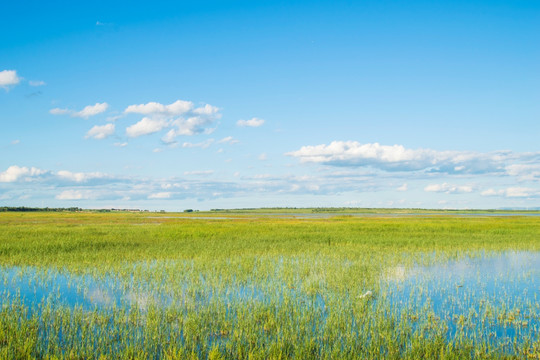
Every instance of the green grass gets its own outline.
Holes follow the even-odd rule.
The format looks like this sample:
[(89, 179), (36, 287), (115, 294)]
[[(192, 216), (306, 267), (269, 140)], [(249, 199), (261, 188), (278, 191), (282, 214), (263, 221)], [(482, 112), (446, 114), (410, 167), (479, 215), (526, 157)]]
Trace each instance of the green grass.
[[(65, 212), (61, 213), (0, 213), (0, 264), (6, 269), (10, 266), (115, 278), (125, 289), (135, 284), (151, 294), (173, 296), (173, 305), (165, 307), (151, 305), (143, 310), (133, 306), (116, 308), (112, 311), (88, 311), (47, 302), (39, 305), (41, 317), (31, 314), (29, 306), (13, 295), (3, 295), (0, 316), (0, 358), (170, 358), (230, 359), (326, 358), (330, 359), (355, 358), (507, 358), (540, 357), (540, 340), (537, 336), (513, 345), (512, 351), (489, 342), (481, 335), (447, 339), (444, 322), (428, 322), (429, 311), (405, 315), (384, 302), (385, 294), (379, 290), (381, 276), (392, 266), (435, 262), (479, 253), (512, 250), (540, 251), (540, 217), (468, 217), (445, 215), (414, 217), (357, 217), (338, 215), (328, 218), (299, 218), (268, 216), (238, 212), (223, 220), (223, 212), (182, 214)], [(225, 295), (244, 287), (254, 288), (263, 294), (260, 300), (224, 302)], [(358, 297), (371, 289), (377, 301)], [(325, 299), (325, 315), (316, 305), (319, 298)], [(41, 272), (37, 280), (53, 275)], [(203, 215), (217, 219), (199, 219)], [(211, 298), (202, 304), (199, 298)]]

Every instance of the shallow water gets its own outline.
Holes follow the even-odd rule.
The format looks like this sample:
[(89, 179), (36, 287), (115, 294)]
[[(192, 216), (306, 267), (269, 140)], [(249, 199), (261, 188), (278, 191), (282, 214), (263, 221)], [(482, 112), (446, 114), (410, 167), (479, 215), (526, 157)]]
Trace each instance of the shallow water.
[(419, 323), (429, 317), (442, 320), (448, 327), (447, 337), (452, 340), (458, 332), (472, 338), (476, 338), (499, 344), (521, 342), (527, 339), (537, 339), (540, 332), (540, 252), (518, 252), (512, 251), (500, 253), (481, 254), (477, 257), (468, 257), (428, 266), (415, 266), (411, 267), (399, 266), (388, 269), (384, 277), (382, 292), (386, 291), (386, 299), (397, 313), (404, 312), (414, 315)]
[(144, 294), (136, 294), (132, 289), (125, 292), (121, 290), (118, 282), (108, 276), (98, 279), (91, 276), (80, 276), (54, 270), (43, 271), (39, 269), (26, 267), (6, 267), (0, 269), (0, 303), (8, 302), (14, 298), (18, 298), (31, 309), (45, 302), (51, 302), (56, 305), (78, 307), (87, 310), (99, 308), (119, 306), (123, 304), (130, 304), (144, 306), (144, 302), (148, 300)]
[[(242, 309), (251, 309), (258, 304), (267, 309), (274, 309), (287, 305), (303, 314), (311, 314), (313, 319), (312, 331), (315, 339), (324, 333), (328, 316), (333, 312), (357, 302), (367, 303), (374, 312), (380, 311), (406, 324), (413, 332), (425, 331), (434, 321), (443, 328), (445, 338), (451, 342), (464, 337), (511, 354), (514, 345), (529, 340), (538, 341), (540, 332), (540, 252), (479, 253), (475, 256), (434, 263), (430, 265), (394, 266), (387, 269), (382, 276), (380, 288), (360, 296), (337, 294), (321, 285), (321, 290), (307, 291), (306, 280), (297, 279), (292, 287), (272, 276), (258, 282), (231, 280), (226, 284), (207, 281), (203, 275), (196, 272), (189, 273), (190, 263), (170, 261), (127, 264), (123, 275), (111, 273), (97, 277), (71, 274), (65, 271), (43, 270), (27, 267), (0, 267), (0, 306), (19, 299), (33, 312), (40, 312), (40, 304), (46, 303), (56, 307), (78, 308), (91, 311), (113, 312), (119, 309), (145, 311), (152, 307), (177, 309), (179, 314), (202, 311), (226, 311), (224, 317), (234, 324)], [(363, 331), (352, 317), (350, 331), (356, 333)], [(147, 279), (160, 279), (160, 284)], [(288, 266), (281, 261), (277, 266)], [(213, 337), (207, 341), (217, 341)], [(218, 342), (226, 342), (225, 337)]]
[[(220, 303), (224, 305), (240, 304), (267, 303), (283, 298), (294, 299), (303, 304), (314, 303), (310, 306), (324, 308), (324, 302), (319, 294), (315, 299), (298, 289), (291, 288), (271, 280), (264, 283), (231, 283), (217, 288), (215, 284), (207, 283), (202, 274), (195, 279), (170, 283), (164, 274), (160, 283), (150, 282), (143, 276), (127, 278), (113, 274), (103, 275), (99, 277), (75, 275), (68, 272), (49, 269), (45, 270), (31, 267), (0, 267), (0, 305), (19, 299), (30, 309), (38, 309), (40, 304), (47, 303), (57, 306), (77, 307), (86, 310), (113, 310), (117, 308), (146, 310), (151, 306), (163, 308), (172, 307), (193, 309), (207, 306), (212, 303)], [(174, 267), (179, 264), (173, 261), (162, 263), (153, 262), (136, 264), (129, 266), (131, 272), (141, 271), (162, 273), (168, 267)]]

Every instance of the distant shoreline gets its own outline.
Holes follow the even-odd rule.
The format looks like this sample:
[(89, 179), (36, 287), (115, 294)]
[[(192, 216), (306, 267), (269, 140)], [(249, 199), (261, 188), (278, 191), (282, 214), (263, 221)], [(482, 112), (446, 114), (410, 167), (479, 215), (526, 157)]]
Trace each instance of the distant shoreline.
[(540, 208), (528, 209), (520, 209), (516, 208), (508, 209), (435, 209), (409, 208), (353, 208), (343, 207), (337, 208), (333, 207), (323, 208), (299, 208), (283, 207), (261, 208), (240, 208), (224, 209), (198, 210), (190, 209), (175, 211), (136, 209), (118, 209), (114, 208), (106, 209), (86, 209), (77, 207), (61, 208), (53, 208), (0, 206), (0, 212), (115, 212), (146, 213), (181, 213), (185, 214), (196, 213), (210, 213), (251, 214), (268, 215), (287, 214), (292, 215), (297, 214), (301, 215), (310, 214), (337, 214), (341, 215), (384, 214), (409, 215), (421, 214), (428, 215), (450, 214), (471, 215), (532, 215), (536, 214), (540, 215)]

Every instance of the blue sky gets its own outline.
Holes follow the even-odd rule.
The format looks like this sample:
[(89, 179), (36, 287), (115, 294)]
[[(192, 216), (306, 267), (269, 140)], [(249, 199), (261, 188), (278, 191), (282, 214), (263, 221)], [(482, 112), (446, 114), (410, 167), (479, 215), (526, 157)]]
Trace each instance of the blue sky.
[(327, 206), (469, 208), (540, 207), (540, 3), (532, 1), (337, 1), (262, 1), (91, 2), (23, 2), (4, 3), (0, 36), (0, 205), (102, 208), (136, 208), (170, 210), (278, 206)]

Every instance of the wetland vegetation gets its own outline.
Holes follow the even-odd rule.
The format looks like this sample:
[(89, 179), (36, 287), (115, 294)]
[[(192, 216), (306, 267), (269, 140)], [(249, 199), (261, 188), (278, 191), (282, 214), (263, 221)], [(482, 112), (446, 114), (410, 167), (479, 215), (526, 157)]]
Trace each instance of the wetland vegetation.
[(448, 359), (475, 358), (540, 358), (540, 218), (536, 216), (475, 216), (443, 213), (418, 216), (388, 216), (387, 212), (365, 216), (344, 215), (334, 210), (331, 216), (299, 216), (310, 211), (262, 211), (177, 213), (173, 214), (72, 212), (7, 212), (0, 215), (0, 358), (101, 359), (287, 359), (427, 358)]

